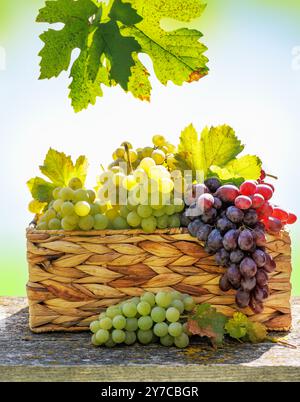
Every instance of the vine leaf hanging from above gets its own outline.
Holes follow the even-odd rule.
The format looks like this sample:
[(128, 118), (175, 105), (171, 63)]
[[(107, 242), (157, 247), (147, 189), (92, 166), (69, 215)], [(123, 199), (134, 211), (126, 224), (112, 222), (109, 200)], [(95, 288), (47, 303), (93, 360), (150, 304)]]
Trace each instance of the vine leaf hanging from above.
[[(63, 29), (49, 29), (41, 34), (40, 38), (45, 43), (40, 53), (40, 79), (48, 79), (59, 76), (62, 72), (70, 70), (71, 81), (69, 98), (76, 113), (95, 103), (98, 96), (103, 96), (102, 85), (110, 87), (120, 85), (123, 90), (131, 93), (137, 98), (150, 101), (152, 87), (149, 78), (149, 73), (138, 57), (139, 53), (145, 53), (151, 58), (154, 71), (159, 81), (165, 86), (170, 81), (177, 85), (197, 81), (208, 73), (207, 60), (203, 53), (208, 49), (199, 40), (203, 34), (196, 29), (182, 28), (166, 32), (161, 25), (165, 18), (187, 23), (202, 15), (206, 5), (200, 0), (125, 0), (110, 0), (108, 4), (102, 1), (90, 0), (49, 0), (39, 12), (36, 22), (55, 23), (64, 23)], [(79, 55), (70, 68), (73, 49), (80, 49)]]

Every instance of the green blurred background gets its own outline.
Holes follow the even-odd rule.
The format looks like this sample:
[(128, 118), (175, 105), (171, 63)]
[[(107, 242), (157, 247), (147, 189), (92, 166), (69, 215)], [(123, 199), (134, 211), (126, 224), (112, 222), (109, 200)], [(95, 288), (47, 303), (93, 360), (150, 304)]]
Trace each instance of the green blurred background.
[[(206, 125), (227, 123), (234, 127), (249, 153), (256, 153), (263, 159), (267, 171), (280, 177), (276, 184), (276, 202), (300, 215), (300, 199), (298, 187), (299, 172), (300, 94), (300, 0), (226, 0), (207, 0), (208, 6), (203, 16), (192, 24), (204, 32), (204, 41), (208, 47), (210, 74), (200, 82), (180, 88), (171, 84), (163, 88), (153, 76), (153, 94), (151, 104), (139, 102), (117, 88), (105, 90), (105, 97), (94, 106), (76, 116), (70, 106), (67, 96), (68, 74), (62, 74), (58, 79), (49, 81), (38, 81), (38, 53), (42, 45), (38, 37), (45, 26), (34, 22), (38, 9), (44, 5), (43, 0), (0, 0), (0, 161), (2, 229), (0, 233), (0, 295), (24, 295), (27, 276), (25, 240), (25, 229), (31, 218), (26, 208), (30, 198), (25, 183), (31, 177), (38, 174), (38, 167), (50, 146), (75, 156), (85, 152), (90, 158), (90, 172), (89, 181), (92, 186), (101, 163), (108, 163), (113, 148), (126, 139), (138, 146), (148, 145), (153, 134), (162, 133), (176, 144), (181, 130), (192, 121), (199, 129)], [(300, 295), (299, 244), (300, 228), (298, 223), (290, 228), (293, 244), (293, 293)], [(143, 59), (151, 72), (151, 64), (146, 56)]]

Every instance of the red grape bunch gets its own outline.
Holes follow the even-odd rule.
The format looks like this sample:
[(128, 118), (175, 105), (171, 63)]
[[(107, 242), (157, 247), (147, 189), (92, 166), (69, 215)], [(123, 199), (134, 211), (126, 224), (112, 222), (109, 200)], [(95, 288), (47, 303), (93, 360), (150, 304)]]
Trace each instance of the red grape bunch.
[(236, 290), (236, 304), (241, 308), (249, 306), (256, 313), (261, 313), (263, 309), (263, 300), (269, 296), (268, 281), (268, 274), (274, 271), (276, 267), (275, 261), (266, 251), (266, 231), (275, 234), (279, 232), (285, 224), (295, 222), (297, 216), (288, 213), (278, 207), (272, 206), (270, 202), (274, 189), (272, 185), (263, 182), (249, 181), (243, 182), (240, 187), (230, 184), (222, 185), (219, 179), (213, 177), (208, 179), (202, 184), (193, 185), (193, 196), (189, 198), (188, 206), (182, 216), (182, 225), (188, 227), (189, 233), (205, 244), (205, 250), (210, 254), (215, 256), (216, 264), (228, 268), (220, 280), (221, 291)]

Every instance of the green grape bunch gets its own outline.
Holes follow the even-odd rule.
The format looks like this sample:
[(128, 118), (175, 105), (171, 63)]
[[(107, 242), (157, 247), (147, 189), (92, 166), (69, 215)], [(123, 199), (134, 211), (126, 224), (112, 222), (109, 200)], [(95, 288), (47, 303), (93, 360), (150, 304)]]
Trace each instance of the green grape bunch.
[(131, 345), (137, 342), (144, 345), (157, 342), (164, 346), (175, 346), (179, 348), (186, 348), (189, 344), (189, 333), (184, 315), (192, 311), (195, 306), (195, 301), (191, 296), (175, 291), (161, 291), (156, 294), (150, 292), (146, 292), (142, 295), (122, 302), (119, 304), (108, 307), (105, 312), (100, 313), (98, 320), (91, 322), (90, 329), (92, 333), (92, 344), (95, 346), (101, 346), (112, 347), (123, 344)]
[(75, 177), (70, 180), (67, 187), (57, 187), (53, 190), (52, 195), (53, 199), (49, 204), (45, 204), (47, 207), (38, 215), (36, 229), (39, 230), (64, 230), (69, 231), (80, 230), (84, 231), (95, 230), (102, 230), (107, 228), (109, 221), (104, 212), (103, 206), (101, 204), (96, 198), (96, 194), (94, 190), (87, 190), (83, 188), (83, 185), (80, 179)]
[(160, 135), (154, 135), (152, 139), (153, 146), (147, 146), (143, 148), (138, 148), (134, 150), (132, 144), (129, 142), (124, 142), (117, 148), (115, 150), (112, 155), (113, 161), (109, 166), (109, 169), (123, 164), (127, 167), (129, 171), (138, 167), (142, 159), (147, 158), (152, 158), (156, 165), (162, 165), (166, 166), (170, 170), (175, 169), (176, 165), (176, 161), (174, 155), (177, 150), (176, 146), (167, 141), (164, 136)]

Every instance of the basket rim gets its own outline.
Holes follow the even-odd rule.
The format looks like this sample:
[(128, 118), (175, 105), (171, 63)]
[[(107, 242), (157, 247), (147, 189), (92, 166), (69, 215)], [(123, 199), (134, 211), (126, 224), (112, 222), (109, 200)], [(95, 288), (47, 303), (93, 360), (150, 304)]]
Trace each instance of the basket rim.
[(134, 229), (128, 229), (118, 230), (112, 229), (98, 230), (86, 231), (78, 230), (74, 231), (56, 230), (38, 230), (31, 227), (27, 227), (26, 230), (26, 234), (41, 234), (56, 235), (79, 236), (95, 236), (118, 235), (143, 235), (147, 236), (156, 235), (160, 235), (164, 234), (166, 235), (185, 234), (189, 234), (187, 228), (183, 227), (177, 228), (157, 229), (153, 232), (149, 233), (145, 232), (142, 228)]

